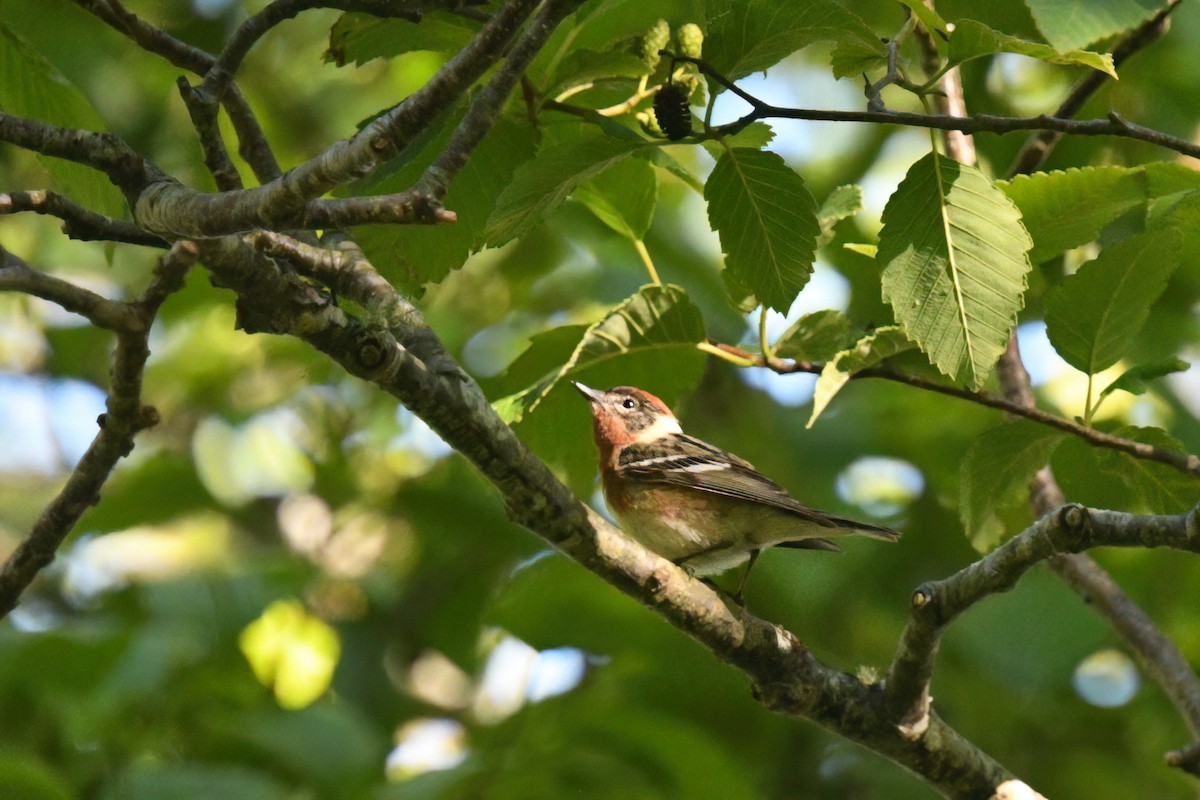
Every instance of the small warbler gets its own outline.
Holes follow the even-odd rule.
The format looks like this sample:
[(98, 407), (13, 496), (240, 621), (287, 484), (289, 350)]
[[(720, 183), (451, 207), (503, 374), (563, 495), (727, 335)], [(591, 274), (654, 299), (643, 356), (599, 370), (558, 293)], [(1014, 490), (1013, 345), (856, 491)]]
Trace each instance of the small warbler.
[(624, 386), (601, 392), (574, 381), (575, 387), (590, 401), (596, 442), (599, 449), (601, 482), (607, 505), (623, 529), (642, 544), (698, 576), (718, 573), (749, 561), (735, 597), (739, 602), (751, 569), (761, 550), (769, 546), (836, 551), (840, 548), (826, 537), (857, 534), (894, 542), (901, 534), (889, 528), (810, 509), (789, 496), (784, 488), (761, 474), (748, 461), (683, 433), (678, 419), (659, 398), (643, 390)]

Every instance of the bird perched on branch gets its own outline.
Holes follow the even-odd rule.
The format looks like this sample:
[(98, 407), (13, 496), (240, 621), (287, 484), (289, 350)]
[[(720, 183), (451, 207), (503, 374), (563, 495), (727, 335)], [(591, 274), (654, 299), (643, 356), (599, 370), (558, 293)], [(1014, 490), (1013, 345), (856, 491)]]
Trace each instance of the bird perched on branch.
[(683, 433), (679, 421), (659, 398), (641, 389), (623, 386), (600, 392), (575, 381), (574, 386), (590, 401), (595, 439), (600, 452), (600, 471), (605, 501), (623, 529), (640, 543), (700, 576), (719, 573), (745, 562), (749, 562), (734, 599), (740, 601), (749, 573), (762, 549), (772, 546), (837, 551), (841, 549), (829, 538), (855, 534), (896, 542), (901, 533), (884, 526), (853, 520), (808, 508), (789, 496), (783, 487), (764, 476), (743, 459)]

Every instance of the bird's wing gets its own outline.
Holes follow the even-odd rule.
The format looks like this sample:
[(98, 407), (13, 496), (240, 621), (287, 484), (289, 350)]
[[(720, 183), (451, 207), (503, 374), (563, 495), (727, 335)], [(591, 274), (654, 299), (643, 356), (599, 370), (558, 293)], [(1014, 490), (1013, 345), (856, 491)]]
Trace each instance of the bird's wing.
[(628, 446), (621, 453), (617, 467), (618, 474), (624, 478), (655, 483), (683, 486), (728, 497), (764, 504), (796, 515), (823, 527), (842, 527), (828, 516), (803, 505), (788, 495), (784, 488), (755, 470), (751, 463), (697, 439), (681, 434), (673, 434), (656, 441)]

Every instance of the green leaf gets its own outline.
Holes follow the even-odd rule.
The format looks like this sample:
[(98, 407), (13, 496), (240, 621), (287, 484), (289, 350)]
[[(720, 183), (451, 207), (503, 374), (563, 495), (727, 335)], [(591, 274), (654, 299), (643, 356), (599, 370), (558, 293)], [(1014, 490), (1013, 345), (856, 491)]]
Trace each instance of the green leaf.
[(557, 67), (554, 77), (545, 93), (548, 97), (555, 97), (565, 90), (584, 84), (619, 79), (636, 79), (647, 73), (648, 68), (641, 58), (633, 53), (617, 50), (600, 51), (586, 50), (573, 50)]
[[(98, 131), (106, 130), (105, 123), (82, 92), (68, 80), (27, 41), (4, 24), (0, 22), (0, 110), (10, 114), (60, 126)], [(89, 209), (118, 218), (128, 217), (128, 206), (122, 195), (100, 171), (73, 162), (39, 155), (35, 156), (49, 173), (52, 181), (51, 188), (58, 189)]]
[(657, 180), (654, 168), (643, 158), (632, 158), (618, 161), (591, 180), (579, 186), (572, 194), (572, 198), (584, 204), (603, 222), (618, 233), (632, 240), (642, 240), (651, 226), (657, 198)]
[(391, 58), (408, 52), (429, 51), (449, 53), (457, 52), (471, 40), (479, 26), (462, 16), (442, 11), (426, 11), (419, 23), (397, 18), (381, 19), (363, 13), (343, 13), (331, 28), (326, 59), (341, 67), (349, 63), (361, 65), (377, 58)]
[(719, 160), (704, 187), (710, 224), (719, 234), (727, 269), (766, 306), (786, 313), (800, 290), (810, 278), (819, 226), (815, 215), (815, 203), (803, 179), (786, 165), (780, 156), (769, 152), (740, 148), (729, 151)]
[[(1004, 52), (1024, 55), (1057, 65), (1083, 65), (1118, 78), (1111, 55), (1076, 49), (1062, 52), (1045, 44), (1032, 42), (999, 32), (977, 21), (967, 19), (957, 22), (948, 42), (948, 64), (952, 67), (972, 59)], [(914, 0), (917, 5), (922, 4)]]
[(1040, 468), (1046, 465), (1057, 446), (1067, 437), (1064, 432), (1022, 419), (1009, 421), (980, 435), (967, 450), (960, 467), (960, 515), (967, 537), (978, 551), (986, 552), (998, 544), (1003, 534), (1003, 526), (997, 513), (1020, 493), (1022, 497), (1029, 482)]
[[(484, 227), (499, 198), (520, 164), (533, 156), (533, 144), (526, 125), (502, 116), (473, 152), (470, 159), (451, 184), (444, 204), (458, 215), (457, 223), (434, 226), (412, 225), (365, 226), (355, 230), (356, 238), (372, 262), (402, 291), (418, 293), (426, 283), (436, 283), (463, 264), (471, 253), (485, 246)], [(361, 194), (400, 192), (410, 188), (451, 136), (455, 125), (447, 124), (433, 140), (423, 148), (419, 156), (383, 179), (355, 188)]]
[(776, 356), (818, 362), (831, 360), (840, 352), (849, 348), (855, 341), (852, 323), (844, 313), (834, 310), (824, 310), (804, 315), (789, 327), (776, 341), (773, 348)]
[(1107, 386), (1098, 396), (1097, 405), (1115, 391), (1120, 390), (1136, 395), (1144, 394), (1149, 388), (1149, 381), (1171, 374), (1186, 371), (1190, 366), (1189, 362), (1176, 358), (1170, 358), (1164, 360), (1136, 366), (1129, 369)]
[(774, 0), (708, 0), (709, 27), (704, 44), (705, 59), (719, 72), (732, 81), (767, 69), (794, 52), (815, 42), (834, 42), (835, 77), (855, 75), (872, 66), (882, 63), (886, 56), (885, 46), (863, 19), (832, 0), (807, 0), (803, 3), (779, 3)]
[(1105, 226), (1146, 199), (1145, 187), (1138, 170), (1114, 166), (1104, 166), (1023, 175), (997, 184), (1017, 205), (1034, 244), (1029, 259), (1034, 263), (1041, 263), (1069, 249), (1094, 241)]
[(552, 212), (560, 207), (578, 186), (618, 162), (641, 150), (653, 149), (653, 145), (641, 140), (620, 139), (598, 133), (590, 133), (576, 140), (552, 146), (538, 153), (536, 157), (516, 170), (512, 180), (500, 195), (486, 227), (485, 236), (490, 245), (500, 245), (524, 234), (540, 223)]
[(913, 348), (913, 344), (899, 326), (885, 326), (862, 338), (851, 348), (840, 352), (827, 362), (818, 379), (814, 390), (813, 411), (805, 427), (810, 428), (834, 397), (854, 374), (864, 369), (876, 366), (888, 358)]
[(942, 372), (975, 388), (981, 386), (1006, 345), (1023, 302), (1029, 263), (1026, 254), (1032, 243), (1011, 200), (977, 170), (932, 152), (914, 164), (884, 208), (877, 259), (883, 264), (882, 294), (909, 335)]
[[(573, 378), (603, 390), (618, 385), (635, 385), (648, 390), (670, 403), (698, 382), (704, 368), (704, 356), (695, 346), (706, 338), (702, 313), (677, 286), (647, 286), (611, 310), (604, 318), (585, 328), (565, 362), (552, 360), (563, 352), (568, 335), (545, 334), (536, 341), (537, 357), (547, 368), (540, 378), (524, 389), (494, 402), (496, 409), (543, 459), (566, 468), (575, 488), (586, 489), (594, 472), (594, 451), (585, 445), (591, 420), (585, 402), (566, 381)], [(526, 374), (535, 371), (534, 359), (521, 356), (510, 369)]]
[(817, 218), (822, 232), (818, 238), (818, 247), (827, 243), (833, 238), (833, 230), (837, 223), (854, 215), (863, 208), (863, 195), (861, 187), (853, 184), (847, 184), (835, 188), (826, 198), (817, 212)]
[(1086, 264), (1045, 295), (1045, 317), (1048, 337), (1058, 353), (1075, 368), (1088, 374), (1096, 374), (1116, 363), (1145, 322), (1151, 307), (1165, 289), (1167, 280), (1178, 265), (1179, 237), (1174, 227), (1163, 228), (1130, 237), (1103, 251), (1098, 258)]
[[(1155, 514), (1171, 514), (1185, 512), (1200, 502), (1200, 479), (1159, 462), (1136, 458), (1128, 454), (1110, 449), (1096, 449), (1097, 459), (1102, 470), (1114, 475), (1135, 491), (1147, 512)], [(1187, 452), (1179, 441), (1160, 428), (1150, 427), (1124, 426), (1112, 432), (1114, 435), (1151, 445), (1157, 448), (1182, 453)]]
[(760, 121), (755, 121), (733, 135), (723, 137), (719, 140), (705, 140), (702, 145), (714, 160), (719, 160), (725, 153), (727, 149), (739, 148), (764, 149), (774, 138), (775, 132), (767, 123)]
[[(940, 33), (943, 37), (949, 33), (949, 27), (943, 18), (929, 5), (922, 0), (898, 0), (911, 11), (928, 31)], [(940, 37), (934, 36), (935, 42), (942, 41)]]
[(1050, 44), (1060, 51), (1066, 51), (1087, 45), (1095, 41), (1132, 28), (1150, 17), (1164, 5), (1163, 0), (1025, 0), (1039, 29)]

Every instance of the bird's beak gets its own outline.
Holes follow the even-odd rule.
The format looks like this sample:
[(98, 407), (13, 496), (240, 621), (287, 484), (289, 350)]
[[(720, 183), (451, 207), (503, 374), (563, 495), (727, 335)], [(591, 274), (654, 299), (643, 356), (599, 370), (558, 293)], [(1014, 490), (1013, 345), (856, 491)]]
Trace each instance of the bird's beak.
[(592, 403), (601, 403), (603, 400), (603, 392), (595, 390), (577, 381), (572, 381), (573, 386)]

